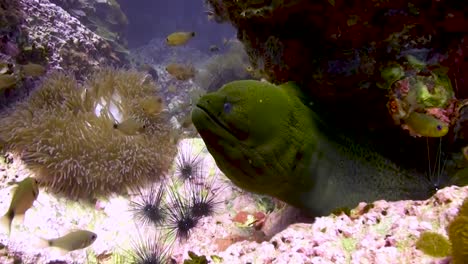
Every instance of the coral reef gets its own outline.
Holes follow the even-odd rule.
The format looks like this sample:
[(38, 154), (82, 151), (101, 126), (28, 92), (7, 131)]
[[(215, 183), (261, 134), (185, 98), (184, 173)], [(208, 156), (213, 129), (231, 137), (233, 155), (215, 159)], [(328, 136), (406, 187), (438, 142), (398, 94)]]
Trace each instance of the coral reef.
[(118, 55), (121, 60), (126, 61), (126, 56), (128, 55), (126, 33), (128, 25), (128, 21), (126, 16), (121, 10), (120, 6), (116, 0), (103, 1), (63, 0), (51, 0), (51, 2), (61, 7), (65, 10), (72, 16), (76, 18), (88, 28), (102, 38), (110, 43), (114, 52)]
[[(44, 74), (52, 69), (64, 69), (75, 74), (76, 78), (80, 79), (98, 69), (99, 66), (106, 65), (122, 66), (127, 60), (127, 51), (119, 45), (112, 45), (113, 41), (96, 34), (96, 28), (87, 27), (60, 7), (47, 0), (36, 1), (26, 0), (15, 0), (13, 1), (2, 1), (0, 7), (0, 22), (1, 26), (0, 35), (0, 107), (3, 107), (25, 97), (36, 87), (41, 76), (37, 74), (31, 75), (24, 74), (24, 68), (30, 65), (35, 65), (42, 68), (41, 70)], [(116, 20), (120, 22), (121, 18)]]
[[(341, 130), (347, 131), (358, 139), (369, 141), (382, 153), (405, 166), (424, 170), (427, 158), (417, 155), (418, 150), (424, 148), (425, 141), (413, 138), (396, 126), (387, 108), (389, 90), (378, 88), (382, 73), (389, 64), (402, 65), (406, 63), (408, 54), (412, 54), (426, 65), (434, 65), (448, 69), (443, 75), (451, 84), (456, 99), (454, 113), (441, 114), (448, 118), (449, 130), (443, 140), (446, 150), (455, 153), (460, 153), (460, 144), (465, 145), (452, 132), (458, 116), (457, 107), (468, 95), (466, 87), (468, 78), (467, 63), (468, 46), (467, 23), (465, 17), (467, 6), (457, 1), (351, 1), (246, 1), (208, 0), (209, 7), (218, 21), (229, 22), (237, 28), (238, 39), (242, 41), (253, 65), (267, 74), (274, 83), (293, 81), (301, 83), (304, 90), (314, 98), (316, 108), (321, 110), (321, 116)], [(427, 77), (435, 68), (431, 67), (426, 75), (425, 83), (433, 82)], [(431, 142), (430, 147), (434, 148), (435, 144)], [(412, 74), (405, 72), (407, 77)]]
[[(196, 256), (204, 256), (212, 262), (219, 263), (269, 263), (347, 263), (351, 262), (392, 263), (397, 259), (404, 263), (429, 263), (440, 262), (416, 249), (416, 242), (421, 233), (427, 231), (436, 232), (446, 236), (446, 226), (458, 215), (460, 205), (468, 193), (468, 188), (450, 187), (439, 190), (435, 196), (425, 201), (404, 201), (392, 202), (378, 201), (372, 204), (361, 204), (348, 215), (333, 215), (318, 218), (312, 225), (291, 216), (292, 209), (276, 202), (274, 208), (270, 207), (271, 200), (265, 197), (259, 197), (236, 188), (219, 172), (213, 159), (205, 149), (201, 139), (183, 139), (179, 143), (179, 152), (187, 152), (186, 146), (191, 146), (193, 156), (198, 154), (203, 161), (207, 177), (217, 176), (217, 184), (226, 185), (218, 195), (220, 202), (215, 215), (205, 217), (199, 220), (197, 227), (192, 230), (190, 239), (182, 243), (175, 242), (170, 251), (162, 247), (157, 248), (173, 263), (181, 263)], [(138, 249), (145, 249), (146, 242), (151, 242), (151, 246), (172, 244), (171, 240), (159, 239), (146, 229), (140, 229), (133, 216), (130, 202), (135, 196), (115, 196), (99, 201), (95, 207), (61, 198), (46, 192), (41, 192), (36, 203), (28, 212), (24, 224), (15, 226), (15, 234), (9, 238), (0, 233), (0, 242), (5, 246), (0, 257), (0, 262), (5, 263), (22, 260), (25, 264), (60, 263), (86, 263), (90, 264), (105, 263), (129, 263), (137, 257)], [(92, 230), (99, 237), (87, 250), (77, 250), (59, 258), (51, 256), (48, 250), (31, 247), (31, 233), (43, 237), (54, 237), (75, 228)], [(3, 212), (7, 210), (10, 195), (7, 189), (0, 189), (0, 210)], [(20, 179), (26, 175), (24, 170), (11, 170), (0, 163), (2, 176), (6, 172), (19, 175)], [(260, 228), (250, 216), (254, 215), (264, 212), (266, 221)], [(241, 214), (249, 215), (242, 225), (237, 224)], [(149, 255), (144, 251), (142, 257), (158, 257)], [(263, 233), (267, 234), (267, 238), (254, 235)], [(446, 264), (449, 259), (444, 258), (439, 261)], [(146, 186), (145, 192), (152, 186)], [(278, 222), (282, 228), (278, 229)]]
[[(5, 143), (5, 149), (19, 155), (30, 169), (35, 173), (39, 181), (50, 190), (74, 198), (94, 198), (108, 195), (114, 192), (122, 193), (131, 187), (136, 187), (158, 180), (167, 172), (176, 153), (177, 134), (173, 131), (165, 112), (159, 109), (160, 99), (157, 95), (158, 87), (142, 74), (132, 71), (104, 69), (92, 75), (85, 84), (81, 85), (72, 77), (59, 72), (45, 79), (40, 88), (32, 94), (28, 100), (19, 103), (3, 114), (1, 120), (0, 137)], [(133, 119), (135, 124), (142, 124), (141, 134), (129, 135), (116, 128), (116, 124), (121, 124)]]
[(30, 90), (34, 84), (25, 79), (21, 71), (21, 65), (30, 60), (44, 64), (44, 58), (47, 52), (43, 47), (32, 46), (28, 44), (28, 40), (29, 30), (23, 25), (26, 23), (25, 14), (20, 1), (15, 0), (13, 1), (1, 1), (0, 4), (0, 63), (1, 67), (0, 74), (0, 106), (3, 106), (7, 100), (5, 99), (24, 95), (25, 91)]
[(393, 119), (396, 124), (405, 123), (401, 126), (409, 131), (412, 136), (439, 137), (445, 136), (448, 132), (448, 128), (455, 119), (456, 111), (455, 106), (457, 102), (455, 98), (451, 83), (447, 75), (448, 69), (440, 67), (436, 64), (428, 64), (415, 56), (418, 55), (426, 60), (428, 51), (420, 50), (413, 51), (405, 55), (406, 61), (402, 64), (392, 64), (382, 69), (381, 75), (384, 82), (379, 84), (380, 87), (389, 91), (389, 98), (388, 109)]
[(427, 232), (422, 233), (417, 242), (417, 247), (425, 253), (434, 257), (443, 257), (452, 256), (454, 264), (459, 264), (466, 263), (468, 256), (468, 196), (463, 202), (456, 217), (450, 222), (447, 228), (448, 239), (437, 233)]
[[(194, 232), (192, 236), (197, 238), (197, 242), (192, 245), (185, 246), (184, 252), (191, 251), (198, 255), (212, 256), (216, 255), (222, 258), (224, 263), (336, 263), (364, 262), (369, 263), (393, 263), (397, 258), (400, 263), (432, 263), (433, 259), (415, 248), (419, 234), (427, 230), (433, 230), (437, 232), (444, 232), (444, 226), (453, 219), (462, 200), (468, 193), (468, 188), (450, 187), (440, 191), (432, 198), (425, 201), (406, 201), (392, 202), (378, 201), (372, 204), (373, 208), (364, 213), (366, 204), (362, 204), (353, 210), (352, 216), (338, 215), (317, 218), (313, 224), (297, 223), (289, 226), (266, 241), (243, 241), (231, 244), (224, 250), (212, 245), (204, 238), (211, 234), (216, 235), (215, 231), (207, 232), (198, 234)], [(176, 249), (175, 253), (182, 249)]]
[(75, 73), (79, 77), (90, 73), (97, 69), (100, 65), (120, 65), (125, 61), (117, 56), (108, 41), (98, 35), (85, 26), (77, 19), (60, 7), (46, 0), (37, 1), (21, 0), (17, 0), (19, 12), (29, 15), (24, 17), (20, 26), (22, 31), (27, 33), (22, 35), (17, 43), (19, 50), (17, 61), (27, 61), (31, 60), (37, 63), (47, 63), (49, 68), (58, 69), (66, 69), (71, 72)]

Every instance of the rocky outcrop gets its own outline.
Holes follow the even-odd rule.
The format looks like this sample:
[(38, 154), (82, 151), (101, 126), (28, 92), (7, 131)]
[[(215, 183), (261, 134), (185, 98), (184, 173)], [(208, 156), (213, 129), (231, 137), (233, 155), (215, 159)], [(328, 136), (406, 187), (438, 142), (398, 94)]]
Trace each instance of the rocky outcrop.
[(126, 56), (128, 55), (127, 44), (127, 39), (126, 35), (128, 26), (128, 20), (126, 16), (122, 11), (120, 6), (116, 0), (95, 0), (91, 1), (75, 0), (51, 0), (51, 2), (61, 7), (65, 10), (72, 16), (76, 18), (88, 28), (102, 38), (108, 41), (121, 60), (127, 60)]
[(28, 0), (19, 0), (19, 7), (27, 16), (23, 25), (28, 33), (26, 46), (35, 49), (42, 47), (46, 55), (45, 58), (49, 68), (62, 69), (73, 72), (79, 76), (91, 72), (99, 66), (106, 65), (117, 65), (122, 64), (121, 59), (117, 56), (108, 42), (85, 26), (77, 19), (60, 7), (47, 0), (32, 1)]
[[(427, 155), (418, 155), (421, 149), (426, 149), (426, 138), (413, 138), (408, 131), (402, 131), (399, 118), (395, 123), (394, 113), (395, 93), (390, 86), (379, 86), (389, 65), (398, 65), (405, 68), (403, 74), (393, 81), (408, 80), (419, 73), (407, 68), (409, 55), (423, 62), (428, 68), (421, 72), (426, 76), (434, 75), (435, 68), (442, 68), (444, 73), (450, 80), (454, 95), (453, 106), (445, 105), (430, 115), (435, 116), (446, 110), (450, 130), (443, 140), (444, 149), (459, 154), (462, 147), (466, 146), (466, 128), (456, 128), (461, 109), (468, 97), (467, 89), (468, 27), (464, 14), (468, 11), (468, 4), (456, 1), (430, 1), (426, 0), (404, 1), (241, 1), (209, 0), (211, 10), (218, 20), (233, 24), (237, 29), (238, 38), (244, 43), (253, 65), (274, 82), (295, 81), (301, 84), (304, 90), (312, 96), (322, 117), (342, 131), (352, 134), (357, 138), (369, 142), (385, 155), (406, 166), (423, 170), (427, 167)], [(431, 152), (435, 153), (439, 140), (430, 143)], [(426, 113), (425, 107), (414, 111)]]

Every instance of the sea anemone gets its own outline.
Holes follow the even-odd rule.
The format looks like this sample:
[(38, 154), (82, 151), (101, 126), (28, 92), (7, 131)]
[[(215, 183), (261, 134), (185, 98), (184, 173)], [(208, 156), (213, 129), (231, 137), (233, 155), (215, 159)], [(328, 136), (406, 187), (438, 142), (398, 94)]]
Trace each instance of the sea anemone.
[[(167, 172), (176, 154), (176, 138), (165, 111), (162, 111), (161, 98), (157, 96), (158, 88), (154, 83), (145, 78), (144, 74), (133, 71), (109, 69), (104, 69), (95, 73), (84, 85), (80, 85), (73, 77), (62, 73), (56, 73), (48, 77), (36, 91), (25, 101), (19, 103), (0, 117), (0, 139), (6, 142), (5, 149), (20, 156), (28, 168), (32, 170), (40, 182), (49, 190), (73, 199), (106, 196), (112, 193), (125, 193), (128, 188), (134, 188), (159, 180), (162, 175)], [(121, 123), (129, 119), (136, 120), (144, 129), (138, 134), (128, 135), (115, 128), (115, 123)]]

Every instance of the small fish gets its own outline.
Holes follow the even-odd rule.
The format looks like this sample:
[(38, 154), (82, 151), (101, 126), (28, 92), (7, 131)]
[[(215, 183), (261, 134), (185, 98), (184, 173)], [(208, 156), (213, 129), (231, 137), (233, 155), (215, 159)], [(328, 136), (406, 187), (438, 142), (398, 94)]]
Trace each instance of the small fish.
[(145, 129), (145, 125), (141, 122), (133, 118), (129, 118), (124, 121), (113, 126), (116, 129), (127, 135), (135, 135), (143, 133)]
[(69, 233), (61, 237), (50, 239), (43, 239), (41, 238), (37, 246), (37, 247), (42, 248), (51, 247), (58, 250), (61, 255), (63, 255), (71, 251), (85, 248), (91, 245), (97, 238), (97, 234), (90, 231), (84, 230), (77, 230)]
[(405, 124), (411, 129), (409, 130), (413, 132), (420, 136), (431, 137), (441, 137), (447, 134), (449, 129), (448, 124), (443, 122), (431, 115), (416, 112), (412, 112), (405, 120), (404, 118)]
[(29, 177), (18, 183), (15, 187), (13, 196), (8, 210), (5, 214), (0, 220), (1, 227), (6, 230), (9, 236), (11, 231), (11, 227), (13, 219), (18, 218), (23, 218), (26, 211), (31, 208), (34, 202), (37, 198), (39, 193), (38, 182), (35, 178)]
[(212, 45), (209, 47), (209, 51), (212, 52), (216, 52), (220, 51), (219, 47), (216, 45)]
[(1, 76), (0, 74), (0, 91), (5, 89), (13, 87), (17, 82), (16, 77), (13, 75), (6, 74), (2, 74)]
[(195, 76), (195, 70), (192, 66), (175, 63), (171, 63), (166, 66), (166, 71), (174, 77), (179, 80), (185, 81)]
[(45, 67), (39, 64), (31, 63), (29, 63), (25, 65), (21, 65), (21, 67), (22, 71), (25, 76), (34, 77), (38, 77), (43, 75), (47, 72), (46, 71)]
[(195, 32), (176, 32), (167, 36), (166, 41), (167, 45), (172, 46), (184, 45), (185, 44), (192, 38), (195, 36)]
[(211, 10), (207, 10), (203, 12), (206, 14), (208, 22), (209, 21), (213, 21), (217, 23), (223, 23), (224, 21), (222, 17), (215, 14), (215, 12)]
[(245, 66), (245, 71), (249, 73), (253, 73), (255, 70), (252, 66), (248, 65)]
[(86, 14), (84, 11), (76, 9), (71, 9), (70, 12), (71, 13), (79, 17), (83, 17), (87, 15)]
[(156, 114), (161, 112), (163, 108), (163, 101), (161, 97), (157, 96), (152, 96), (147, 98), (146, 98), (141, 102), (141, 106), (146, 114)]

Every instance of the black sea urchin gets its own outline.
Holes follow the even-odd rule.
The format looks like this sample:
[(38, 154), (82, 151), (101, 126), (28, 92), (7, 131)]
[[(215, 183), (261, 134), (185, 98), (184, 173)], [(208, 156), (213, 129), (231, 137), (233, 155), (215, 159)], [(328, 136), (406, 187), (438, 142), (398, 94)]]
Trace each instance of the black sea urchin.
[(168, 196), (170, 201), (170, 205), (168, 207), (168, 211), (167, 228), (169, 231), (168, 233), (170, 236), (175, 235), (176, 239), (180, 241), (187, 240), (190, 235), (193, 228), (195, 228), (199, 220), (199, 217), (195, 217), (192, 212), (192, 209), (190, 201), (181, 195), (178, 191), (174, 185), (169, 187), (169, 191)]
[(221, 202), (216, 199), (220, 189), (215, 189), (213, 185), (215, 179), (214, 177), (209, 181), (203, 181), (199, 182), (195, 181), (191, 181), (188, 183), (189, 187), (189, 198), (192, 216), (199, 218), (212, 215), (215, 212), (216, 206)]
[(130, 258), (132, 264), (165, 264), (169, 263), (170, 252), (170, 248), (166, 242), (166, 237), (158, 233), (155, 234), (147, 235), (143, 237), (140, 235), (137, 241), (132, 242), (132, 250), (128, 251)]
[(185, 147), (187, 148), (182, 147), (177, 157), (176, 162), (176, 173), (177, 177), (183, 181), (192, 180), (198, 177), (202, 174), (202, 161), (199, 156), (199, 153), (195, 155), (192, 154), (192, 146)]
[(159, 226), (165, 221), (167, 214), (167, 210), (163, 203), (164, 189), (164, 181), (158, 187), (152, 185), (148, 191), (144, 191), (140, 188), (137, 189), (138, 196), (138, 200), (130, 202), (130, 209), (134, 216), (134, 218), (144, 226), (150, 224), (154, 224), (155, 226)]

